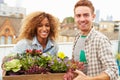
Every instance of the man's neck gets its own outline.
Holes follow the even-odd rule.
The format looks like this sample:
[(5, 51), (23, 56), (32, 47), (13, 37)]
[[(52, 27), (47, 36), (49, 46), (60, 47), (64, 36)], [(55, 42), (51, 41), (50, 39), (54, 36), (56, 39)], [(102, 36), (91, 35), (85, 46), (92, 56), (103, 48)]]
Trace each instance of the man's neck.
[(87, 36), (91, 30), (92, 28), (88, 30), (84, 30), (80, 32), (83, 36)]

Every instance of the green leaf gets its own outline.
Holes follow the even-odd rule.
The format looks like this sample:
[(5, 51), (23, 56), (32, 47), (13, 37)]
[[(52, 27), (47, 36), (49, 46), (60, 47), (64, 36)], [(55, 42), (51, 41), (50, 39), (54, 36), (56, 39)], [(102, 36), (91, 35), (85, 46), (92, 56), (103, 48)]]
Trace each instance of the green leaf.
[(4, 68), (7, 72), (8, 71), (12, 70), (14, 72), (15, 70), (15, 72), (19, 71), (22, 65), (21, 66), (20, 60), (16, 59), (12, 59), (14, 60), (9, 61), (4, 64)]

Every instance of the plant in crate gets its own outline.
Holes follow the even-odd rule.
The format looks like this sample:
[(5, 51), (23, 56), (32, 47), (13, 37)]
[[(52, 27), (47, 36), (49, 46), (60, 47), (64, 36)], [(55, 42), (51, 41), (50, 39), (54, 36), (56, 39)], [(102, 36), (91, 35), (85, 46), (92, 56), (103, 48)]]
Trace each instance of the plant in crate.
[[(61, 73), (74, 72), (74, 70), (79, 68), (80, 69), (84, 68), (81, 66), (83, 65), (79, 65), (79, 63), (72, 61), (66, 56), (65, 55), (63, 52), (58, 52), (57, 55), (52, 55), (49, 53), (42, 53), (41, 50), (37, 50), (33, 49), (34, 50), (26, 50), (26, 52), (22, 54), (18, 54), (11, 57), (7, 57), (5, 60), (5, 61), (2, 66), (2, 68), (5, 72), (6, 70), (6, 75), (19, 75), (34, 74), (41, 74), (56, 73)], [(73, 73), (72, 75), (74, 75)]]
[[(3, 70), (5, 70), (7, 75), (11, 75), (12, 74), (13, 75), (14, 74), (18, 75), (23, 74), (34, 74), (47, 73), (49, 70), (47, 66), (49, 61), (51, 58), (49, 57), (51, 57), (48, 53), (44, 53), (44, 55), (42, 54), (40, 50), (26, 50), (26, 53), (20, 54), (18, 54), (15, 56), (16, 57), (7, 61), (3, 64)], [(13, 71), (13, 69), (16, 69), (16, 65), (18, 65), (18, 63), (15, 63), (16, 58), (18, 60), (20, 67), (19, 65), (19, 69)], [(10, 67), (12, 63), (15, 64), (11, 66), (13, 67)], [(46, 54), (48, 56), (43, 56)]]
[(68, 70), (70, 65), (70, 61), (68, 57), (64, 55), (66, 54), (62, 53), (64, 52), (60, 52), (56, 55), (58, 56), (52, 56), (52, 58), (49, 62), (49, 66), (48, 64), (50, 71), (50, 72), (55, 73), (62, 73), (67, 71)]

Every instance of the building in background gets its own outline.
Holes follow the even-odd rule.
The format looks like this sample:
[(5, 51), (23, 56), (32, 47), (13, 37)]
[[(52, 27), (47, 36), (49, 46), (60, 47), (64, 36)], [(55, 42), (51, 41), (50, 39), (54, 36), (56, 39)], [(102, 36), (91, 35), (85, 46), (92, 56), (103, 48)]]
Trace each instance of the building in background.
[[(18, 7), (20, 6), (14, 7), (10, 7), (6, 5), (8, 4), (5, 4), (3, 0), (0, 0), (0, 44), (12, 44), (14, 43), (14, 39), (19, 35), (19, 30), (21, 26), (21, 21), (26, 14), (26, 9), (24, 8)], [(100, 11), (98, 10), (96, 10), (96, 17), (94, 23), (94, 27), (99, 31), (100, 31), (107, 36), (111, 40), (118, 40), (118, 36), (119, 28), (118, 30), (119, 25), (117, 25), (120, 21), (112, 21), (112, 16), (110, 16), (109, 15), (108, 20), (101, 20), (100, 22)], [(73, 42), (74, 40), (75, 35), (78, 33), (78, 30), (73, 17), (66, 17), (61, 24), (59, 28), (59, 33), (60, 31), (59, 35), (58, 42)]]
[(100, 19), (99, 21), (100, 17), (100, 10), (96, 10), (96, 14), (95, 23), (99, 23)]
[(0, 44), (4, 44), (2, 45), (7, 44), (13, 44), (15, 42), (15, 38), (17, 38), (17, 36), (18, 36), (21, 25), (21, 21), (26, 14), (26, 9), (25, 8), (17, 7), (11, 7), (6, 4), (5, 4), (3, 0), (0, 0)]
[[(94, 22), (93, 25), (94, 28), (99, 31), (106, 35), (110, 40), (118, 40), (119, 34), (119, 29), (120, 23), (119, 25), (120, 21), (109, 21), (105, 20), (107, 21), (99, 21), (99, 23)], [(62, 42), (73, 42), (76, 34), (78, 33), (77, 27), (74, 22), (74, 20), (71, 20), (71, 23), (70, 21), (71, 17), (67, 17), (69, 18), (65, 18), (65, 20), (61, 23), (60, 36), (59, 41)]]
[(4, 3), (4, 0), (0, 0), (0, 3)]
[(106, 20), (109, 21), (113, 21), (113, 16), (112, 15), (108, 16), (110, 15), (107, 15)]
[(0, 16), (11, 16), (20, 17), (24, 17), (26, 13), (26, 9), (21, 7), (11, 7), (6, 4), (6, 2), (5, 4), (3, 0), (0, 0)]

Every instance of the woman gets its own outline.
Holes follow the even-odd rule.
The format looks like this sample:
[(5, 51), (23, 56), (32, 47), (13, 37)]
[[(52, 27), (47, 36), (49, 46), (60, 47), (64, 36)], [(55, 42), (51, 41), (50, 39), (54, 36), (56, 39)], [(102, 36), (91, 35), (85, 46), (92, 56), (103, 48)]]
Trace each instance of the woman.
[(23, 53), (27, 50), (25, 49), (35, 49), (40, 50), (44, 53), (48, 52), (52, 54), (53, 55), (55, 55), (56, 54), (58, 50), (58, 46), (55, 41), (57, 36), (59, 23), (57, 19), (58, 18), (56, 18), (50, 14), (49, 13), (41, 12), (34, 12), (30, 14), (23, 19), (22, 24), (22, 25), (18, 39), (19, 40), (15, 46), (14, 47), (12, 51), (13, 54), (13, 52), (16, 53)]

